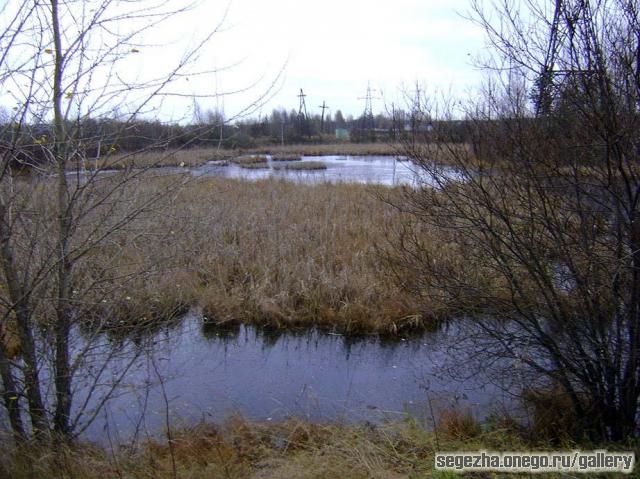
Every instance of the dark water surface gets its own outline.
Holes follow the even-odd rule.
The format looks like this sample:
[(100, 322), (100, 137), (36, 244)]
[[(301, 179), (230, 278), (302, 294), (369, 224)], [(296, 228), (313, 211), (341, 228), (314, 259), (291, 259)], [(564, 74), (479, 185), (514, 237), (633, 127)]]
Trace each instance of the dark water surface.
[(221, 333), (204, 326), (198, 314), (192, 313), (177, 327), (157, 333), (151, 354), (140, 359), (127, 375), (124, 387), (86, 431), (85, 438), (102, 442), (108, 437), (117, 442), (127, 440), (136, 434), (156, 433), (162, 431), (168, 419), (171, 424), (189, 424), (202, 420), (221, 421), (236, 413), (253, 420), (273, 421), (292, 416), (313, 420), (359, 422), (401, 418), (408, 414), (430, 425), (433, 411), (454, 406), (472, 410), (479, 420), (489, 414), (501, 400), (500, 390), (477, 377), (461, 383), (453, 380), (446, 369), (448, 354), (439, 347), (450, 333), (447, 329), (421, 337), (391, 342), (370, 338), (352, 342), (338, 335), (315, 332), (300, 334), (266, 335), (251, 327), (242, 326), (232, 333)]

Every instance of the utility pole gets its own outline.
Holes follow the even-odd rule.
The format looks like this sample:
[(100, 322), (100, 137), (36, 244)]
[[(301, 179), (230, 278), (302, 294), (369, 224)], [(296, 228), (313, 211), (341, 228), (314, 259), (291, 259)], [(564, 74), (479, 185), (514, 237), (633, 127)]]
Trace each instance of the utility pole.
[(303, 136), (305, 134), (309, 137), (308, 120), (308, 116), (306, 106), (305, 96), (302, 87), (298, 96), (299, 100), (298, 122), (300, 128), (300, 132)]
[(285, 124), (284, 117), (282, 117), (281, 120), (281, 145), (284, 146), (284, 130)]
[(323, 133), (324, 131), (324, 122), (325, 110), (330, 108), (330, 107), (326, 105), (326, 101), (323, 100), (323, 104), (320, 106), (318, 107), (322, 109), (321, 121), (321, 125), (320, 132)]
[(413, 101), (410, 122), (411, 120), (411, 125), (412, 135), (415, 135), (415, 133), (419, 128), (421, 120), (422, 115), (421, 108), (421, 92), (419, 83), (416, 80), (415, 91), (415, 96)]
[[(392, 102), (391, 105), (392, 122), (391, 125), (390, 138), (395, 141), (397, 135), (399, 131), (399, 128), (397, 122), (396, 111), (394, 102)], [(395, 173), (395, 162), (394, 164), (394, 175)]]

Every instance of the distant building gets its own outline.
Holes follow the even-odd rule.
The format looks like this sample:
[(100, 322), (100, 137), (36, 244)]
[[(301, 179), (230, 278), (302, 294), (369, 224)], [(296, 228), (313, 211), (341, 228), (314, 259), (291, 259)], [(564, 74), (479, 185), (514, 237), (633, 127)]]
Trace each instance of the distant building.
[(431, 121), (427, 122), (406, 121), (403, 127), (405, 131), (427, 132), (431, 132), (434, 127)]
[(342, 128), (336, 128), (335, 131), (335, 138), (338, 140), (349, 140), (350, 138), (350, 134), (348, 129)]

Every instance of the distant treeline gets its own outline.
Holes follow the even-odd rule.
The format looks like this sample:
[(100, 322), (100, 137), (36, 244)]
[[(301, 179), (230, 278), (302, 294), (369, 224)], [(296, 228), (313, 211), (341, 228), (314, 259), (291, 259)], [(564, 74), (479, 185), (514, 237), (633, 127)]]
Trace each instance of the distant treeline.
[[(146, 149), (179, 149), (195, 147), (211, 147), (227, 149), (245, 149), (274, 144), (328, 143), (337, 141), (366, 142), (398, 141), (413, 138), (423, 141), (431, 141), (436, 131), (441, 132), (446, 131), (450, 141), (463, 142), (470, 140), (473, 136), (472, 127), (463, 121), (447, 122), (434, 122), (423, 116), (412, 115), (403, 111), (397, 111), (392, 114), (380, 114), (366, 118), (345, 117), (340, 110), (323, 118), (319, 115), (299, 116), (296, 111), (274, 110), (270, 115), (227, 123), (222, 115), (209, 112), (187, 125), (145, 120), (123, 122), (111, 119), (86, 119), (67, 124), (67, 130), (73, 139), (73, 146), (83, 157), (92, 158), (115, 152), (134, 152)], [(51, 150), (52, 134), (52, 125), (46, 123), (21, 125), (19, 135), (14, 124), (6, 123), (0, 127), (0, 147), (5, 155), (8, 151), (17, 160), (25, 164), (43, 163)], [(19, 143), (14, 143), (14, 138), (20, 138)]]

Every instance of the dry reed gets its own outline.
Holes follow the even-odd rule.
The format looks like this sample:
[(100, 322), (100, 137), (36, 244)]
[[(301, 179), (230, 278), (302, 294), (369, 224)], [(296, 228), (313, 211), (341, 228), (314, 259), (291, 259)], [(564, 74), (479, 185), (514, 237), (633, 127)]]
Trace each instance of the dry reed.
[(67, 446), (59, 445), (55, 452), (37, 448), (17, 450), (5, 449), (0, 456), (0, 471), (13, 478), (73, 477), (80, 479), (97, 477), (155, 479), (186, 477), (194, 479), (216, 477), (231, 479), (242, 478), (343, 478), (348, 479), (433, 477), (437, 478), (454, 477), (434, 470), (434, 453), (439, 450), (524, 450), (527, 446), (519, 437), (492, 430), (467, 440), (438, 438), (411, 420), (395, 423), (359, 425), (320, 424), (290, 419), (279, 423), (250, 423), (236, 417), (219, 426), (203, 423), (190, 428), (173, 430), (171, 442), (149, 439), (133, 448), (121, 448), (111, 455), (100, 447), (85, 445)]
[(276, 165), (273, 169), (280, 170), (323, 170), (327, 168), (327, 166), (325, 163), (318, 161), (307, 161), (301, 162), (288, 164), (284, 165)]

